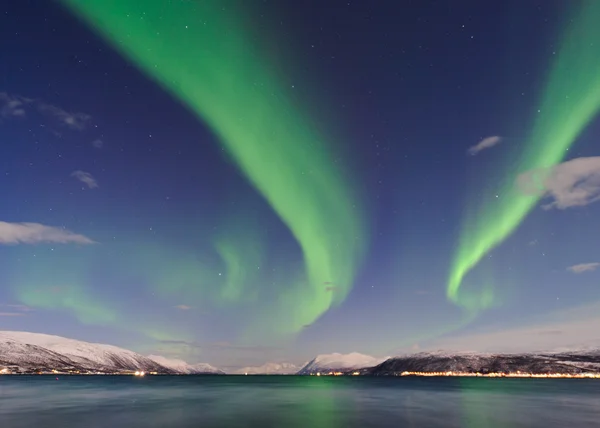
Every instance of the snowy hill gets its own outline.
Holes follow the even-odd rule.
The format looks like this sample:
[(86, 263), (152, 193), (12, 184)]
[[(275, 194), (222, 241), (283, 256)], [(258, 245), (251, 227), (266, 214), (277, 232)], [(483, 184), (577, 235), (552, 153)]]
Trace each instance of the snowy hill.
[(300, 367), (290, 363), (267, 363), (263, 365), (256, 367), (246, 367), (235, 371), (235, 374), (262, 375), (260, 374), (281, 375), (286, 375), (295, 374), (299, 371)]
[(376, 366), (389, 358), (390, 357), (378, 358), (354, 352), (349, 354), (341, 354), (337, 353), (321, 355), (318, 356), (306, 364), (302, 369), (298, 371), (298, 374), (302, 375), (318, 373), (341, 372), (366, 368)]
[(547, 353), (501, 354), (449, 353), (440, 352), (430, 353), (421, 353), (391, 358), (376, 366), (360, 370), (360, 374), (367, 375), (384, 376), (395, 375), (405, 372), (431, 373), (436, 372), (487, 373), (512, 373), (516, 372), (538, 374), (556, 373), (565, 374), (600, 373), (600, 352), (591, 350), (586, 352), (578, 351), (573, 352)]
[(0, 370), (5, 369), (10, 372), (24, 373), (39, 372), (51, 372), (55, 370), (61, 372), (101, 373), (126, 373), (138, 371), (153, 372), (164, 374), (180, 374), (178, 370), (164, 366), (149, 358), (132, 351), (109, 345), (91, 343), (50, 335), (24, 332), (6, 331), (0, 331)]
[(149, 355), (148, 358), (154, 361), (162, 366), (182, 374), (226, 374), (218, 369), (206, 363), (201, 363), (193, 365), (179, 359), (170, 359), (165, 357), (154, 355)]

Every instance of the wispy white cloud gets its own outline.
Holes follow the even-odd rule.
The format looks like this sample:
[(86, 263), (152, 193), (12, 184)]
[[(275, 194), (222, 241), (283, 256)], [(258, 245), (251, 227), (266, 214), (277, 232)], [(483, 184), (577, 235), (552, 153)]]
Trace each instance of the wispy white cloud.
[(495, 146), (501, 142), (502, 138), (499, 136), (490, 136), (483, 139), (478, 143), (468, 149), (467, 153), (470, 155), (476, 155), (481, 151)]
[(95, 242), (83, 235), (74, 233), (68, 230), (61, 228), (48, 226), (37, 223), (10, 223), (0, 221), (0, 244), (23, 244), (50, 243), (71, 244), (69, 243), (82, 244), (92, 244)]
[(182, 304), (180, 305), (175, 306), (175, 308), (179, 309), (180, 310), (186, 311), (192, 309), (191, 307), (187, 305)]
[(26, 106), (32, 102), (33, 100), (18, 96), (11, 96), (4, 92), (0, 92), (0, 116), (4, 118), (15, 117), (20, 117), (25, 116), (26, 112), (25, 111)]
[(600, 263), (598, 262), (594, 262), (590, 263), (584, 263), (571, 266), (566, 269), (577, 274), (596, 270), (600, 265)]
[(104, 144), (103, 140), (99, 139), (95, 139), (97, 140), (92, 141), (92, 143), (91, 143), (93, 147), (99, 149), (103, 148)]
[(30, 312), (34, 310), (30, 307), (25, 305), (17, 304), (0, 304), (0, 317), (15, 317), (26, 316)]
[(74, 112), (69, 112), (56, 106), (38, 101), (36, 105), (39, 111), (42, 113), (53, 117), (66, 126), (74, 130), (84, 130), (92, 117), (84, 113)]
[(89, 173), (81, 170), (78, 170), (71, 173), (71, 176), (75, 178), (85, 184), (91, 189), (100, 187), (98, 185), (98, 184), (97, 180)]
[(579, 206), (584, 206), (600, 200), (600, 157), (583, 157), (567, 161), (552, 167), (527, 171), (519, 175), (517, 179), (517, 185), (523, 192), (527, 194), (553, 198), (552, 202), (543, 206), (544, 209), (558, 208), (562, 209)]
[(78, 112), (70, 112), (59, 107), (45, 102), (41, 100), (29, 98), (18, 95), (12, 95), (5, 92), (0, 92), (0, 116), (4, 118), (17, 117), (25, 117), (29, 110), (36, 110), (41, 114), (45, 116), (50, 117), (68, 128), (75, 130), (83, 130), (90, 124), (91, 116), (87, 114)]
[(34, 310), (30, 307), (26, 305), (18, 304), (0, 304), (0, 308), (10, 308), (10, 310), (18, 311), (23, 312), (29, 312)]

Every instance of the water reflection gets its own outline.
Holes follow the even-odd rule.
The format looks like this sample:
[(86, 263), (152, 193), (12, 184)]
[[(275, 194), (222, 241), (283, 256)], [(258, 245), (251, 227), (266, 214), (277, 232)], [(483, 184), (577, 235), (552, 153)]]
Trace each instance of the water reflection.
[(0, 376), (0, 427), (5, 428), (84, 426), (88, 428), (107, 427), (260, 427), (368, 428), (373, 427), (465, 427), (469, 428), (538, 427), (594, 427), (600, 419), (600, 382), (593, 380), (549, 380), (515, 379), (445, 378), (285, 377), (242, 376), (238, 377), (64, 377), (57, 381), (53, 378)]

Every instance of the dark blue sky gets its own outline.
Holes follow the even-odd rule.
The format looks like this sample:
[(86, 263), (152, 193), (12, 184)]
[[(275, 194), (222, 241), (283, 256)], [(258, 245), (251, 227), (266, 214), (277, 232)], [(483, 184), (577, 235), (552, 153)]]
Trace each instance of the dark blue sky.
[[(487, 348), (506, 329), (529, 333), (548, 323), (566, 322), (580, 305), (592, 303), (598, 294), (595, 267), (576, 276), (568, 267), (598, 261), (597, 205), (561, 210), (534, 209), (517, 230), (485, 262), (484, 270), (501, 292), (496, 305), (465, 326), (460, 308), (446, 300), (446, 285), (467, 207), (484, 194), (486, 181), (501, 174), (507, 158), (526, 142), (569, 8), (566, 1), (539, 0), (491, 1), (248, 1), (246, 6), (257, 31), (266, 28), (277, 37), (265, 45), (289, 73), (286, 79), (314, 103), (311, 116), (332, 130), (366, 215), (367, 241), (353, 287), (346, 299), (300, 333), (273, 341), (263, 337), (255, 343), (243, 338), (244, 324), (273, 308), (256, 302), (223, 307), (193, 294), (161, 293), (156, 290), (192, 286), (194, 276), (210, 282), (205, 266), (217, 272), (221, 262), (205, 245), (209, 235), (223, 226), (223, 218), (235, 217), (241, 228), (268, 234), (268, 266), (275, 271), (280, 264), (302, 260), (285, 226), (226, 155), (218, 140), (203, 122), (54, 1), (19, 0), (5, 2), (0, 9), (0, 139), (4, 153), (0, 160), (0, 222), (0, 277), (1, 329), (50, 333), (229, 366), (263, 363), (267, 359), (300, 362), (316, 353), (357, 351), (377, 355), (455, 343), (470, 348)], [(592, 123), (575, 144), (571, 158), (597, 156), (598, 124)], [(502, 144), (470, 157), (466, 150), (487, 137), (500, 135)], [(561, 333), (554, 336), (538, 346), (563, 346)], [(43, 226), (64, 228), (78, 235), (64, 238), (64, 230), (39, 229)], [(266, 277), (258, 275), (250, 286), (259, 288)], [(22, 222), (40, 224), (17, 227)], [(98, 244), (86, 245), (86, 237)]]

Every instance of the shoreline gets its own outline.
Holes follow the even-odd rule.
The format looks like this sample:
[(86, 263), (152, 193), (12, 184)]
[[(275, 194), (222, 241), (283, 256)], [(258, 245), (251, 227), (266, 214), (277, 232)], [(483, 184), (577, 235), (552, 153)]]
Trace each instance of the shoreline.
[(6, 373), (0, 374), (0, 377), (5, 376), (35, 376), (52, 377), (63, 376), (72, 377), (83, 376), (87, 377), (98, 376), (147, 377), (145, 376), (158, 377), (218, 377), (222, 376), (233, 377), (247, 377), (249, 376), (258, 377), (347, 377), (386, 378), (397, 377), (414, 378), (418, 377), (441, 378), (447, 378), (451, 377), (460, 378), (510, 378), (523, 379), (527, 378), (540, 379), (600, 379), (600, 373), (586, 373), (572, 374), (550, 373), (473, 373), (447, 372), (405, 372), (386, 375), (326, 374), (317, 373), (313, 374), (254, 374), (250, 375), (240, 374), (214, 374), (210, 373), (188, 374), (166, 373), (103, 373), (98, 372), (94, 373), (71, 373), (49, 372), (33, 373)]

